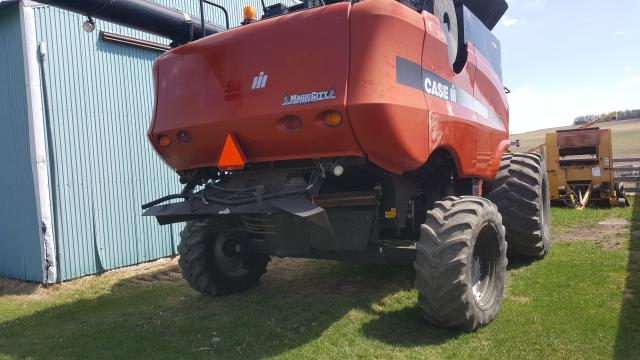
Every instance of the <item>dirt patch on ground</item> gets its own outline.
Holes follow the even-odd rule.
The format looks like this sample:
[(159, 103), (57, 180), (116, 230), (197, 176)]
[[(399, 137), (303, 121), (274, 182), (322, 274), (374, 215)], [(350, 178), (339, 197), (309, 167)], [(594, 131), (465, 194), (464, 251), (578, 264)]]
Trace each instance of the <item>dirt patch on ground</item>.
[[(351, 274), (350, 268), (357, 265), (324, 260), (285, 258), (278, 258), (274, 257), (269, 264), (267, 274), (262, 278), (263, 290), (279, 292), (280, 287), (296, 288), (297, 292), (289, 292), (292, 296), (309, 295), (347, 295), (362, 292), (372, 288), (376, 288), (383, 285), (386, 281), (373, 276), (362, 276), (362, 274)], [(181, 271), (178, 265), (178, 257), (174, 257), (112, 270), (99, 274), (71, 280), (60, 284), (45, 285), (25, 282), (17, 280), (0, 277), (0, 297), (8, 296), (36, 300), (65, 292), (70, 292), (89, 287), (109, 288), (117, 283), (121, 286), (136, 286), (161, 282), (183, 282)]]
[[(281, 258), (273, 258), (261, 283), (264, 291), (272, 291), (287, 294), (287, 296), (339, 296), (352, 295), (365, 292), (369, 289), (375, 289), (389, 282), (383, 277), (373, 276), (363, 276), (362, 272), (352, 271), (358, 264), (347, 263), (336, 261), (309, 259)], [(287, 292), (280, 292), (280, 287), (287, 287)]]
[(0, 277), (0, 297), (5, 296), (14, 296), (23, 297), (26, 299), (39, 299), (49, 296), (50, 294), (74, 290), (86, 287), (92, 283), (100, 282), (106, 285), (114, 283), (119, 280), (132, 278), (130, 280), (136, 282), (165, 281), (174, 281), (181, 278), (177, 263), (177, 257), (172, 258), (165, 258), (150, 262), (108, 271), (94, 275), (71, 280), (66, 282), (47, 285)]
[(624, 228), (626, 227), (630, 224), (627, 220), (619, 218), (613, 218), (603, 221), (599, 222), (598, 225), (608, 227), (613, 227)]
[(515, 302), (520, 303), (526, 303), (530, 302), (530, 298), (525, 296), (519, 296), (509, 295), (507, 298)]
[(131, 281), (136, 282), (148, 283), (153, 282), (174, 282), (182, 279), (181, 271), (177, 263), (177, 258), (165, 262), (159, 263), (151, 263), (144, 267), (139, 269), (125, 270), (124, 272)]
[(626, 219), (613, 218), (594, 224), (586, 224), (577, 228), (561, 230), (554, 238), (554, 241), (562, 242), (583, 241), (592, 241), (601, 244), (606, 249), (620, 249), (629, 236), (629, 223)]
[(13, 279), (5, 278), (0, 278), (0, 296), (16, 296), (33, 295), (37, 295), (43, 292), (43, 286), (39, 284), (25, 282)]

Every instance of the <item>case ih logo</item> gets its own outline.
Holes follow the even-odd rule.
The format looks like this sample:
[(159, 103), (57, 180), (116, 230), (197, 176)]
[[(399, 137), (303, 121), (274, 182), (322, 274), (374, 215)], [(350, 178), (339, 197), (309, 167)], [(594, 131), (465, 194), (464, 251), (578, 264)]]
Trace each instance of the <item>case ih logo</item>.
[(268, 75), (261, 71), (259, 75), (254, 77), (252, 85), (252, 90), (261, 89), (265, 88), (268, 79)]

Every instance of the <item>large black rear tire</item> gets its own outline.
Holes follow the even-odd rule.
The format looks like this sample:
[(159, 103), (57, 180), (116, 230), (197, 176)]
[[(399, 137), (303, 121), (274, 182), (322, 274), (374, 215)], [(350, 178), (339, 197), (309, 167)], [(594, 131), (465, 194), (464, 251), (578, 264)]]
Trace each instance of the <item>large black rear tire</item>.
[(461, 328), (467, 331), (472, 331), (491, 322), (498, 314), (503, 297), (507, 262), (506, 251), (507, 247), (500, 215), (495, 205), (486, 199), (475, 197), (448, 197), (443, 200), (436, 202), (433, 210), (429, 211), (425, 223), (421, 228), (420, 240), (417, 246), (417, 257), (415, 262), (416, 276), (415, 284), (419, 294), (418, 304), (426, 320), (436, 325), (451, 328)]
[(485, 190), (486, 197), (496, 204), (502, 216), (506, 232), (506, 238), (509, 245), (509, 254), (541, 259), (545, 257), (551, 246), (551, 220), (549, 186), (545, 161), (541, 154), (533, 153), (512, 153), (503, 155), (500, 169), (494, 181), (486, 183)]
[(261, 276), (266, 272), (266, 267), (270, 259), (267, 255), (244, 253), (241, 246), (241, 241), (244, 235), (243, 229), (235, 227), (227, 219), (213, 217), (205, 220), (188, 222), (185, 228), (181, 233), (181, 242), (177, 249), (180, 255), (179, 262), (183, 276), (192, 288), (201, 293), (212, 296), (221, 296), (240, 292), (250, 289), (258, 284)]

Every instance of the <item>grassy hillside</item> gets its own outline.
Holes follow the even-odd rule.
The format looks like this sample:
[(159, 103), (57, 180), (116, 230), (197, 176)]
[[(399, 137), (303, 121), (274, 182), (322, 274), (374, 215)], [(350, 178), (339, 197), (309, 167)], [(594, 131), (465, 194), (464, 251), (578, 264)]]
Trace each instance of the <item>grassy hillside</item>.
[[(640, 157), (640, 119), (628, 120), (600, 124), (599, 128), (608, 128), (612, 130), (613, 140), (613, 151), (615, 157)], [(545, 129), (519, 134), (514, 134), (510, 136), (512, 141), (519, 139), (521, 151), (525, 151), (541, 144), (545, 142), (545, 134), (559, 130), (575, 128), (573, 126)]]

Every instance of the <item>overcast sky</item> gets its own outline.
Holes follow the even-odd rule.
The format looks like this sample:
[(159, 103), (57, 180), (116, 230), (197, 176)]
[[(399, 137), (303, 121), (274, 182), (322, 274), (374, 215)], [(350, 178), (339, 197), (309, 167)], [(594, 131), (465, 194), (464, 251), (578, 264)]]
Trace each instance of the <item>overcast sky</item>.
[(605, 113), (609, 111), (640, 108), (640, 0), (508, 0), (511, 9), (493, 31), (502, 43), (504, 84), (513, 91), (509, 96), (510, 106), (510, 131), (514, 133), (571, 124), (574, 118), (580, 115)]

